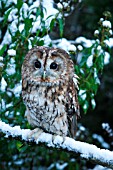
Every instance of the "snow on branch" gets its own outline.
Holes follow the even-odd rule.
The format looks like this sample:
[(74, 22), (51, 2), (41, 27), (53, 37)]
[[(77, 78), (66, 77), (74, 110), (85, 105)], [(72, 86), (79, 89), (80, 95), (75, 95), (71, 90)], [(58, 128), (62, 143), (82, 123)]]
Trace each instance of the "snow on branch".
[(0, 121), (0, 132), (4, 134), (6, 138), (11, 137), (15, 139), (17, 139), (21, 141), (34, 143), (35, 142), (37, 144), (45, 145), (48, 147), (54, 148), (58, 148), (65, 151), (72, 153), (76, 156), (80, 156), (81, 159), (85, 159), (94, 163), (97, 164), (108, 167), (113, 169), (113, 152), (110, 151), (106, 149), (102, 149), (98, 148), (94, 145), (90, 144), (84, 142), (76, 141), (74, 139), (67, 137), (66, 137), (64, 142), (63, 143), (63, 138), (60, 136), (56, 136), (54, 137), (54, 141), (51, 139), (53, 139), (51, 134), (45, 133), (44, 132), (39, 136), (37, 140), (29, 139), (28, 141), (28, 136), (32, 130), (28, 129), (21, 129), (20, 126), (16, 126), (12, 127), (8, 124), (4, 123), (5, 122)]

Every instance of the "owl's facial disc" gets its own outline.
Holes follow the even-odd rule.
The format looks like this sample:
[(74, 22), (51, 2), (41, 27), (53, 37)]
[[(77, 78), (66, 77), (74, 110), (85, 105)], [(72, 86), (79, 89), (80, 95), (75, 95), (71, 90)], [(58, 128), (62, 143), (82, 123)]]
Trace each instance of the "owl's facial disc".
[(45, 83), (54, 83), (52, 84), (59, 82), (62, 78), (60, 77), (64, 76), (65, 78), (65, 74), (67, 70), (67, 65), (66, 58), (58, 54), (50, 52), (45, 55), (46, 54), (42, 52), (42, 53), (38, 51), (39, 52), (34, 53), (30, 59), (29, 63), (31, 63), (31, 70), (32, 74), (30, 75), (31, 79), (32, 79), (43, 84), (43, 83), (47, 84)]
[(32, 66), (32, 68), (34, 68), (33, 74), (33, 78), (37, 78), (39, 79), (40, 77), (41, 81), (47, 82), (51, 80), (56, 79), (56, 74), (57, 76), (59, 66), (57, 62), (52, 60), (52, 59), (47, 60), (49, 59), (43, 60), (45, 59), (41, 58), (42, 59), (34, 57), (34, 59), (32, 63), (33, 63)]

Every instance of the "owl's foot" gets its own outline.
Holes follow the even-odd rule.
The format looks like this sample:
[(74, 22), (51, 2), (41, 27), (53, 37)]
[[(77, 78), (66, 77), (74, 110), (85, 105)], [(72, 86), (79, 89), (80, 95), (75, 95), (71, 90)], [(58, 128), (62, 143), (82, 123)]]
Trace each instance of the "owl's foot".
[(62, 144), (65, 142), (66, 138), (66, 136), (62, 136), (63, 139)]
[(39, 136), (43, 133), (43, 130), (38, 128), (34, 128), (36, 129), (32, 130), (28, 136), (28, 140), (31, 140), (29, 139), (33, 140), (37, 140)]
[[(52, 143), (55, 144), (55, 139), (57, 135), (53, 134), (55, 135), (52, 135)], [(62, 138), (61, 145), (65, 142), (66, 138), (66, 136), (61, 136)]]

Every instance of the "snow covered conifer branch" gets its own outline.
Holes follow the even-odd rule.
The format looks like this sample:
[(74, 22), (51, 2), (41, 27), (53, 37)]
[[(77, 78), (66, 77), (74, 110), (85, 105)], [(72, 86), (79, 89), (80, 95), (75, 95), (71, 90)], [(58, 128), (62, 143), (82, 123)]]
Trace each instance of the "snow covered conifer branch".
[(28, 140), (28, 136), (31, 131), (30, 129), (21, 129), (20, 126), (16, 126), (12, 127), (8, 124), (4, 123), (5, 122), (0, 121), (0, 132), (4, 134), (6, 138), (11, 137), (18, 140), (27, 142), (36, 143), (38, 146), (38, 144), (45, 145), (48, 147), (54, 148), (58, 148), (65, 151), (72, 153), (76, 156), (80, 156), (82, 158), (80, 159), (85, 159), (94, 163), (111, 168), (113, 169), (113, 152), (109, 151), (109, 150), (97, 148), (95, 145), (90, 144), (78, 141), (75, 141), (74, 139), (67, 137), (66, 137), (64, 142), (63, 143), (63, 138), (60, 136), (56, 136), (54, 140), (54, 142), (52, 142), (52, 135), (47, 133), (42, 133), (37, 140), (35, 140), (29, 139), (29, 142)]

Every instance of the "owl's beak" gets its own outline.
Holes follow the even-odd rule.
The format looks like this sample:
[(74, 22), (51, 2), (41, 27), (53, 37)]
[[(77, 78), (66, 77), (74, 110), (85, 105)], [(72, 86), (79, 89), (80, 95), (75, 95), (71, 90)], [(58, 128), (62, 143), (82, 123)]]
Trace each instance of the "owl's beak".
[(46, 76), (46, 71), (44, 71), (42, 75), (42, 79), (45, 80)]

